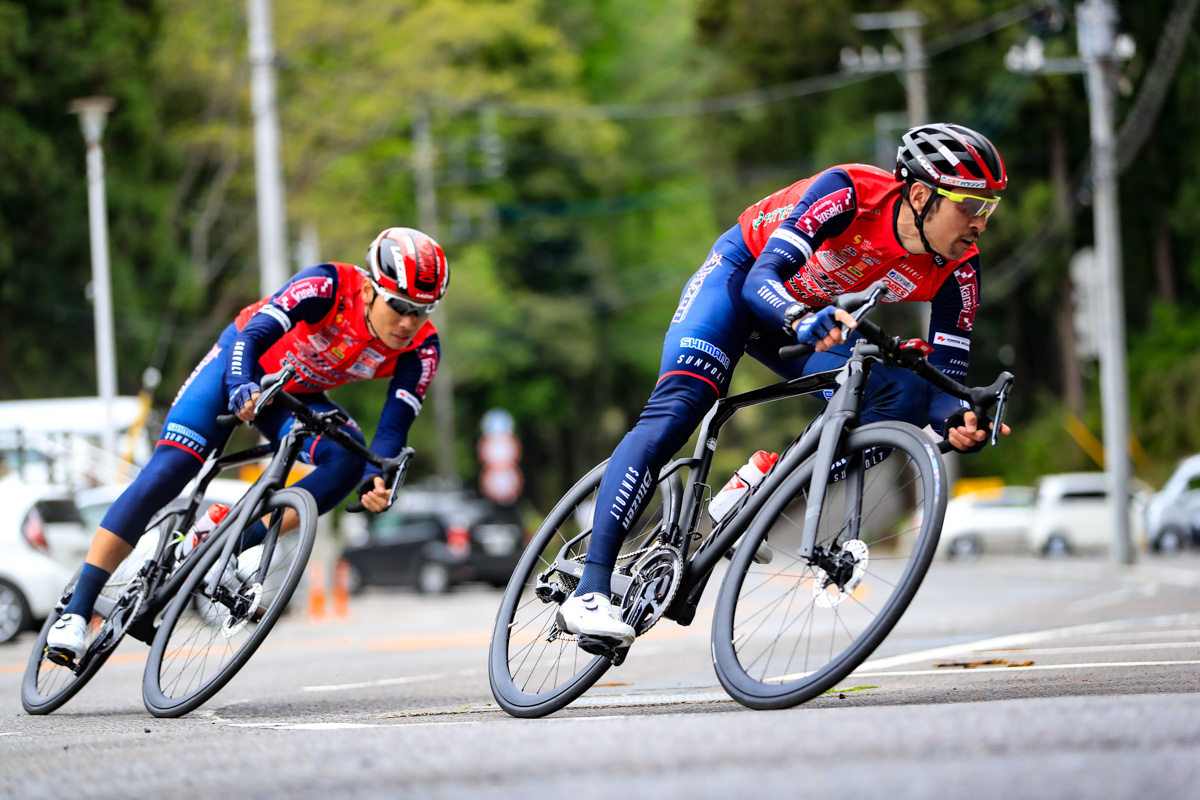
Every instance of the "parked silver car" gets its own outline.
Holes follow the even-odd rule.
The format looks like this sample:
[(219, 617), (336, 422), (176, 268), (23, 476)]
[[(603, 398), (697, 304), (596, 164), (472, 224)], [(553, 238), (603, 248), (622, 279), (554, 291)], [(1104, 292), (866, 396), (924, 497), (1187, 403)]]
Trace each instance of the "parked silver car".
[(1167, 553), (1177, 552), (1189, 545), (1200, 545), (1200, 455), (1194, 455), (1182, 460), (1159, 492), (1155, 494), (1148, 504), (1146, 516), (1146, 526), (1151, 550)]

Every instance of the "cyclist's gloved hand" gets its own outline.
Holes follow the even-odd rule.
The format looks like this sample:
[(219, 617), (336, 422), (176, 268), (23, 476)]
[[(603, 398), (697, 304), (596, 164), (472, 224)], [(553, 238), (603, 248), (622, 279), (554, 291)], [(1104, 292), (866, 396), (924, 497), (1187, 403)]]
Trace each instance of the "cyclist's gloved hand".
[(247, 401), (251, 400), (254, 393), (262, 392), (260, 386), (255, 382), (250, 381), (242, 384), (234, 388), (230, 391), (228, 405), (230, 412), (236, 414), (243, 409)]
[(390, 493), (380, 473), (373, 473), (363, 478), (358, 487), (359, 502), (365, 510), (375, 513), (379, 513), (387, 509)]
[[(986, 416), (978, 418), (972, 412), (972, 418), (975, 422), (975, 428), (974, 435), (965, 431), (960, 431), (961, 435), (978, 439), (978, 432), (986, 433), (982, 439), (965, 448), (959, 446), (960, 443), (952, 442), (959, 452), (970, 453), (980, 452), (986, 445), (988, 441), (987, 433), (991, 428), (992, 420)], [(951, 440), (951, 433), (954, 429), (963, 428), (967, 425), (966, 414), (970, 411), (965, 408), (960, 408), (953, 413), (946, 420), (943, 430), (944, 439)]]
[(838, 324), (836, 317), (836, 308), (829, 306), (802, 318), (795, 327), (795, 335), (798, 343), (803, 344), (815, 345), (822, 341)]

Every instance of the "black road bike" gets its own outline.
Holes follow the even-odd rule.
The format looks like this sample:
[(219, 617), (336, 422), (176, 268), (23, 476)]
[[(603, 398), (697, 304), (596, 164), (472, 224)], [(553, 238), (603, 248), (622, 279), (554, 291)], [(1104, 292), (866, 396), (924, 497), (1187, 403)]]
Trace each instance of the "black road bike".
[[(624, 541), (612, 579), (613, 602), (640, 637), (663, 617), (689, 626), (713, 572), (724, 571), (712, 624), (712, 656), (720, 682), (735, 700), (755, 710), (791, 707), (827, 691), (856, 668), (879, 646), (913, 598), (933, 557), (947, 502), (946, 474), (939, 451), (951, 449), (907, 422), (860, 423), (863, 391), (873, 365), (907, 369), (968, 404), (980, 417), (997, 405), (990, 444), (996, 444), (1013, 378), (1007, 371), (987, 388), (966, 388), (927, 362), (925, 342), (891, 337), (864, 317), (884, 298), (887, 288), (877, 283), (865, 292), (841, 296), (836, 305), (854, 314), (861, 336), (843, 367), (720, 399), (704, 419), (694, 455), (668, 464), (648, 491), (656, 493), (639, 527)], [(491, 637), (489, 668), (490, 685), (498, 704), (515, 717), (540, 717), (562, 708), (592, 686), (608, 668), (623, 662), (628, 651), (605, 640), (572, 635), (556, 625), (557, 608), (576, 589), (591, 536), (597, 490), (606, 466), (603, 462), (586, 474), (555, 506), (528, 545), (504, 593)], [(791, 443), (765, 477), (701, 542), (700, 522), (712, 493), (707, 481), (720, 430), (740, 408), (834, 389), (826, 409)], [(787, 359), (812, 352), (806, 345), (792, 345), (779, 351)], [(689, 469), (686, 489), (680, 472)]]
[[(156, 513), (136, 547), (111, 576), (98, 599), (87, 635), (87, 649), (78, 662), (52, 660), (46, 652), (46, 637), (72, 596), (74, 580), (69, 584), (41, 630), (24, 674), (21, 703), (29, 714), (48, 714), (64, 704), (99, 670), (126, 634), (151, 645), (142, 683), (145, 707), (157, 717), (178, 717), (195, 709), (217, 693), (251, 657), (286, 607), (302, 577), (315, 540), (318, 512), (312, 496), (303, 488), (285, 488), (286, 478), (298, 459), (305, 437), (322, 435), (383, 470), (394, 500), (413, 451), (409, 447), (392, 460), (379, 458), (340, 429), (349, 419), (339, 410), (318, 413), (282, 389), (295, 373), (291, 364), (264, 379), (256, 411), (276, 400), (294, 413), (296, 422), (284, 438), (227, 455), (219, 447), (204, 464), (191, 494)], [(182, 558), (177, 543), (205, 508), (204, 495), (210, 481), (224, 470), (270, 457), (264, 472), (203, 542)], [(263, 543), (237, 553), (239, 536), (259, 518), (269, 520)], [(228, 414), (220, 420), (230, 426), (238, 423), (237, 417)], [(347, 510), (362, 510), (356, 502)]]

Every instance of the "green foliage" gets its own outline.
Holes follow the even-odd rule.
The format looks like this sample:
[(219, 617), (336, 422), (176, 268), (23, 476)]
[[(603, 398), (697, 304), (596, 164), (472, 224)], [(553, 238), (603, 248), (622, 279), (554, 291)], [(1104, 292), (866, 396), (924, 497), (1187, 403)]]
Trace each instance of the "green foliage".
[[(716, 238), (750, 202), (834, 163), (876, 160), (876, 115), (906, 110), (903, 75), (880, 75), (829, 91), (713, 113), (602, 118), (568, 113), (588, 105), (628, 107), (754, 91), (838, 72), (841, 49), (900, 44), (890, 32), (855, 29), (853, 13), (912, 9), (924, 13), (930, 114), (983, 129), (1005, 153), (1011, 188), (983, 240), (983, 307), (976, 323), (971, 380), (984, 381), (1004, 367), (1017, 374), (1010, 440), (1003, 447), (960, 462), (968, 474), (1003, 474), (1015, 481), (1092, 464), (1064, 429), (1066, 367), (1056, 330), (1069, 287), (1064, 271), (1074, 251), (1092, 241), (1091, 214), (1075, 192), (1090, 143), (1081, 76), (1028, 77), (1004, 70), (1003, 53), (1030, 33), (1020, 22), (949, 47), (947, 37), (1020, 4), (1014, 0), (696, 0), (561, 2), (524, 0), (275, 0), (273, 9), (289, 232), (316, 231), (320, 258), (360, 263), (367, 243), (385, 225), (418, 225), (412, 123), (428, 112), (437, 149), (438, 234), (452, 263), (452, 290), (438, 315), (447, 372), (433, 385), (455, 394), (455, 463), (462, 476), (474, 475), (478, 418), (491, 406), (510, 409), (522, 438), (528, 491), (544, 505), (612, 447), (634, 421), (657, 376), (663, 335), (680, 292)], [(161, 407), (238, 309), (259, 297), (252, 123), (244, 3), (239, 0), (50, 0), (33, 4), (0, 1), (0, 398), (93, 393), (94, 381), (83, 141), (65, 104), (88, 93), (117, 97), (105, 141), (121, 392), (135, 391), (145, 365), (162, 368)], [(1200, 449), (1195, 431), (1200, 323), (1189, 311), (1200, 299), (1200, 180), (1200, 118), (1192, 112), (1200, 78), (1192, 41), (1150, 136), (1121, 178), (1122, 233), (1134, 430), (1150, 458), (1140, 473), (1152, 480), (1178, 456)], [(805, 425), (817, 407), (803, 402), (792, 408), (750, 409), (724, 434), (722, 475), (759, 447), (778, 448)], [(1148, 74), (1173, 0), (1121, 4), (1121, 25), (1138, 43), (1121, 81), (1136, 94)], [(380, 385), (346, 386), (335, 394), (371, 434), (382, 401)], [(478, 138), (491, 118), (503, 147), (503, 172), (481, 176)], [(411, 434), (419, 453), (415, 477), (432, 469), (438, 443), (428, 410)], [(1084, 424), (1100, 431), (1099, 393), (1095, 371), (1084, 376)], [(734, 377), (735, 392), (775, 380), (747, 359)], [(1047, 56), (1075, 56), (1075, 27), (1046, 38)], [(1027, 242), (1052, 221), (1061, 228), (1049, 246), (1030, 255)], [(1124, 123), (1134, 94), (1122, 93), (1116, 111)]]

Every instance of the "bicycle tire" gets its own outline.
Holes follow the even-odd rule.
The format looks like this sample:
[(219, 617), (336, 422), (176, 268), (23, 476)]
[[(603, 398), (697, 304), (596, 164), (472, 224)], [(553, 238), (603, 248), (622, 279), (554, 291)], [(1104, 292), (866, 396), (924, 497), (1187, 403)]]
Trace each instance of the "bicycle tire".
[[(594, 497), (608, 462), (602, 462), (586, 474), (559, 501), (530, 540), (505, 589), (496, 618), (489, 649), (489, 680), (494, 698), (504, 710), (515, 717), (538, 718), (561, 709), (589, 689), (612, 665), (608, 658), (584, 653), (577, 645), (575, 635), (557, 631), (555, 619), (559, 603), (540, 599), (534, 592), (538, 574), (555, 562), (564, 546), (570, 545), (569, 558), (582, 562), (590, 536), (591, 517), (586, 511), (582, 517), (576, 512), (590, 502), (591, 514), (595, 513)], [(618, 558), (618, 570), (632, 565), (632, 555), (657, 534), (666, 508), (679, 506), (677, 474), (655, 484), (655, 491), (662, 496), (662, 504), (646, 509), (640, 527), (625, 540)], [(556, 572), (550, 580), (568, 596), (579, 582)]]
[[(712, 654), (720, 682), (734, 699), (752, 709), (789, 708), (826, 692), (865, 661), (894, 627), (916, 593), (933, 558), (947, 503), (944, 468), (933, 442), (915, 426), (900, 422), (879, 422), (852, 429), (845, 438), (837, 456), (848, 459), (839, 480), (830, 482), (822, 505), (817, 545), (837, 560), (824, 562), (832, 571), (821, 569), (796, 554), (814, 460), (810, 457), (778, 486), (751, 524), (722, 581), (712, 628)], [(775, 555), (769, 564), (754, 563), (757, 549), (766, 535)], [(881, 453), (880, 447), (888, 452), (878, 463), (863, 465)], [(853, 519), (858, 521), (857, 535), (846, 535)], [(898, 502), (912, 508), (895, 509)]]
[[(256, 571), (265, 546), (271, 542), (274, 551), (265, 580), (257, 592), (243, 583), (239, 593), (249, 606), (262, 609), (262, 616), (256, 621), (253, 613), (240, 613), (214, 599), (214, 592), (208, 585), (209, 572), (218, 567), (224, 537), (235, 534), (228, 529), (197, 565), (166, 609), (152, 644), (143, 679), (143, 700), (148, 711), (157, 717), (179, 717), (195, 709), (224, 687), (256, 651), (283, 611), (303, 576), (315, 539), (318, 513), (312, 495), (299, 487), (290, 487), (270, 495), (249, 519), (255, 520), (270, 511), (271, 523), (263, 543), (240, 554), (238, 574)], [(290, 509), (298, 514), (298, 527), (281, 538), (278, 532), (283, 512)], [(229, 643), (238, 636), (238, 646), (223, 645), (225, 660), (214, 644), (219, 637)], [(212, 673), (206, 673), (214, 650), (218, 663)]]
[[(48, 661), (45, 657), (46, 639), (50, 630), (60, 617), (62, 609), (66, 602), (67, 591), (71, 590), (78, 577), (77, 573), (66, 588), (60, 601), (48, 616), (35, 643), (23, 678), (21, 696), (23, 708), (31, 715), (43, 715), (55, 711), (80, 691), (101, 667), (123, 638), (119, 636), (92, 655), (86, 667), (77, 675), (68, 668)], [(145, 561), (147, 550), (152, 555), (158, 540), (151, 540), (150, 534), (156, 530), (163, 532), (172, 531), (177, 527), (175, 523), (182, 518), (182, 511), (176, 510), (155, 517), (133, 551), (113, 573), (101, 594), (115, 594), (120, 587), (128, 584), (128, 576), (136, 572)], [(99, 634), (97, 630), (90, 633), (89, 649)]]

